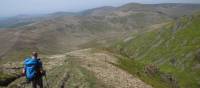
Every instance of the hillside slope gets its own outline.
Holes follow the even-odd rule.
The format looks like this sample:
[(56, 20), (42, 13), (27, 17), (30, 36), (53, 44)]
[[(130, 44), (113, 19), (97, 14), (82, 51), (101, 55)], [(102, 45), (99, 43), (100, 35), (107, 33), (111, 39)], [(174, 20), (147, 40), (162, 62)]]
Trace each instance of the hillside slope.
[[(106, 7), (98, 8), (81, 12), (77, 15), (78, 13), (75, 15), (67, 13), (57, 13), (50, 15), (44, 16), (44, 18), (36, 18), (40, 20), (37, 20), (29, 24), (17, 26), (17, 27), (0, 30), (0, 38), (1, 44), (0, 49), (4, 52), (0, 52), (0, 62), (10, 60), (18, 60), (26, 55), (32, 50), (40, 51), (43, 54), (50, 54), (61, 53), (79, 49), (91, 47), (99, 45), (108, 45), (113, 42), (119, 39), (132, 35), (132, 33), (142, 32), (145, 31), (150, 30), (148, 27), (153, 25), (165, 23), (174, 19), (180, 16), (189, 15), (199, 10), (200, 5), (196, 4), (163, 4), (159, 5), (151, 4), (153, 5), (145, 4), (136, 4), (132, 3), (130, 4), (124, 5), (120, 7)], [(35, 18), (28, 17), (27, 18), (33, 19)], [(28, 53), (23, 53), (27, 51)]]
[[(197, 87), (198, 85), (198, 72), (199, 64), (191, 59), (194, 53), (192, 52), (197, 52), (196, 58), (199, 59), (198, 51), (194, 51), (199, 47), (192, 45), (198, 43), (198, 32), (193, 35), (193, 31), (198, 27), (198, 16), (194, 16), (189, 18), (184, 17), (177, 23), (170, 23), (183, 15), (190, 16), (192, 13), (200, 10), (200, 5), (196, 4), (139, 4), (132, 3), (118, 7), (105, 7), (97, 8), (77, 13), (56, 13), (43, 17), (46, 19), (38, 18), (33, 21), (31, 16), (29, 20), (25, 19), (25, 21), (31, 21), (31, 23), (24, 24), (15, 26), (11, 28), (3, 28), (0, 32), (0, 71), (0, 81), (11, 80), (18, 78), (19, 74), (19, 68), (14, 67), (22, 64), (24, 57), (30, 55), (32, 51), (38, 51), (42, 55), (51, 55), (69, 52), (76, 50), (94, 47), (103, 47), (108, 46), (122, 39), (126, 38), (123, 43), (118, 45), (119, 52), (127, 58), (133, 58), (143, 65), (138, 67), (140, 71), (144, 69), (144, 65), (151, 63), (159, 65), (160, 69), (163, 73), (169, 73), (170, 76), (176, 76), (175, 84), (178, 82), (180, 86), (188, 86), (191, 84)], [(117, 67), (117, 68), (112, 65), (118, 66), (126, 70), (130, 69), (129, 65), (132, 66), (132, 61), (127, 61), (124, 59), (120, 59), (120, 64), (113, 63), (113, 65), (107, 64), (105, 66), (115, 69), (120, 74), (128, 74), (113, 82), (112, 78), (106, 79), (101, 79), (99, 87), (105, 86), (103, 82), (109, 80), (111, 84), (113, 83), (119, 86), (121, 80), (132, 76)], [(100, 70), (95, 70), (88, 67), (83, 69), (78, 66), (75, 71), (70, 74), (75, 75), (82, 76), (88, 82), (82, 81), (76, 85), (83, 84), (89, 86), (93, 84), (93, 81), (101, 77), (94, 74)], [(59, 69), (54, 69), (51, 71), (52, 79), (57, 78), (60, 80), (57, 76), (59, 72), (65, 75), (69, 71), (61, 71), (72, 64), (67, 64)], [(141, 79), (154, 87), (153, 82), (162, 83), (162, 81), (153, 81), (150, 79), (145, 79), (146, 75)], [(127, 85), (134, 83), (136, 81), (130, 79)], [(186, 30), (183, 34), (180, 30), (185, 30), (185, 28), (192, 29), (192, 31)], [(93, 76), (88, 78), (90, 71), (93, 71)], [(92, 56), (89, 56), (87, 60), (91, 61)], [(11, 71), (6, 67), (12, 66)], [(181, 47), (186, 45), (190, 47), (182, 48)], [(190, 75), (193, 80), (189, 82)], [(165, 80), (170, 84), (169, 78)], [(79, 78), (74, 77), (74, 80), (79, 80)], [(164, 29), (162, 25), (168, 25)], [(108, 72), (105, 74), (113, 74), (112, 72)], [(164, 88), (161, 84), (158, 88)], [(14, 21), (11, 25), (19, 22)], [(100, 69), (101, 71), (105, 71), (107, 69)], [(56, 66), (59, 64), (50, 63)], [(170, 50), (166, 51), (166, 46)], [(17, 72), (12, 70), (17, 68)], [(188, 50), (190, 54), (186, 54)], [(163, 78), (167, 78), (165, 74)], [(144, 82), (139, 81), (144, 85)], [(124, 66), (127, 62), (129, 64)], [(160, 30), (157, 28), (163, 28)], [(189, 34), (185, 33), (189, 31)], [(175, 40), (177, 42), (171, 42)], [(48, 67), (52, 67), (49, 64)], [(67, 69), (71, 71), (73, 69)], [(197, 21), (195, 25), (195, 20)], [(188, 71), (188, 76), (186, 76)], [(133, 34), (137, 35), (132, 36)]]
[[(48, 85), (45, 83), (48, 82), (49, 87), (47, 88), (152, 88), (152, 87), (143, 82), (139, 79), (138, 78), (131, 75), (117, 67), (110, 63), (114, 63), (117, 64), (117, 58), (116, 58), (107, 52), (103, 51), (97, 51), (94, 49), (89, 49), (79, 50), (59, 55), (45, 56), (49, 59), (48, 60), (44, 61), (44, 65), (47, 71), (47, 81), (46, 81), (44, 77), (44, 83), (46, 87)], [(29, 88), (31, 84), (28, 84), (24, 83), (25, 79), (24, 77), (16, 80), (9, 85), (8, 88), (14, 88), (18, 87), (23, 88)]]
[[(200, 77), (199, 73), (200, 73), (199, 61), (200, 37), (200, 16), (199, 14), (195, 14), (195, 15), (187, 17), (185, 16), (174, 22), (170, 23), (163, 27), (159, 29), (146, 32), (139, 34), (134, 35), (132, 38), (127, 41), (126, 41), (116, 44), (117, 52), (129, 59), (133, 60), (134, 64), (139, 63), (141, 64), (137, 66), (135, 71), (138, 71), (142, 73), (142, 69), (140, 68), (144, 68), (150, 65), (150, 64), (156, 67), (157, 66), (158, 67), (160, 72), (154, 74), (159, 75), (158, 79), (162, 80), (166, 83), (167, 83), (165, 79), (164, 79), (162, 75), (165, 74), (171, 75), (172, 79), (176, 81), (171, 83), (170, 83), (173, 87), (173, 83), (177, 86), (175, 87), (186, 88), (199, 88)], [(132, 60), (128, 62), (122, 60), (122, 67), (131, 72), (131, 66), (136, 66), (138, 65), (131, 65)]]

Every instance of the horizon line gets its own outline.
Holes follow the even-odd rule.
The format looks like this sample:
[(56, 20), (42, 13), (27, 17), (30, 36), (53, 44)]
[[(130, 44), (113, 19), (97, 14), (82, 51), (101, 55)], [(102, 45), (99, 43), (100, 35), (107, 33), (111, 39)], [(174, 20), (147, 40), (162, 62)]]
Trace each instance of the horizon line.
[(49, 15), (57, 13), (78, 13), (83, 12), (89, 10), (96, 9), (104, 7), (114, 7), (115, 8), (124, 6), (130, 4), (134, 4), (149, 5), (155, 5), (170, 4), (187, 4), (200, 5), (200, 3), (183, 3), (185, 2), (181, 3), (182, 2), (176, 3), (171, 2), (173, 3), (142, 3), (134, 2), (130, 2), (128, 3), (127, 3), (117, 6), (108, 5), (96, 7), (91, 8), (78, 11), (59, 11), (51, 12), (47, 13), (49, 12), (45, 13), (33, 13), (27, 14), (29, 13), (25, 14), (20, 14), (9, 16), (0, 16), (0, 19), (9, 18), (20, 16), (24, 15), (25, 16), (35, 16), (39, 15), (37, 16), (41, 15), (41, 16), (45, 15)]

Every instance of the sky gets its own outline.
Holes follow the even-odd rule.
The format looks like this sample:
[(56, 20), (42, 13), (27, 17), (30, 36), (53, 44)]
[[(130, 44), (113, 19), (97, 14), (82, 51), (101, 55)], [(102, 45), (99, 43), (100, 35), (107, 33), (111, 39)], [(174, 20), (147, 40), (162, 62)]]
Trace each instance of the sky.
[(82, 11), (88, 9), (104, 6), (119, 6), (128, 3), (132, 2), (148, 4), (168, 3), (199, 3), (200, 5), (200, 0), (0, 0), (0, 17), (6, 17), (20, 15), (28, 15), (41, 14), (45, 14), (49, 13), (65, 11), (66, 12), (75, 12)]

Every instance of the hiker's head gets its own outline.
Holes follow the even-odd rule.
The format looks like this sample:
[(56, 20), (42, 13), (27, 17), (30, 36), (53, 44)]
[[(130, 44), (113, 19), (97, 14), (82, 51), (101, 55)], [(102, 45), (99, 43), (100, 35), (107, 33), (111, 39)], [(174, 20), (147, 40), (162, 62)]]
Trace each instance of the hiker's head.
[(32, 52), (32, 56), (36, 58), (38, 57), (38, 53), (36, 52)]

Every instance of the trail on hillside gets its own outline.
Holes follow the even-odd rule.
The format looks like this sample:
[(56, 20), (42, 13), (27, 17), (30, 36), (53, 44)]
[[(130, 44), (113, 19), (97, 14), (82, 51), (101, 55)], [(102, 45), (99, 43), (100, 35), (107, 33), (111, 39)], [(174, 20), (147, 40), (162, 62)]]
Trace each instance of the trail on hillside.
[[(152, 88), (152, 87), (146, 84), (136, 77), (135, 77), (123, 70), (122, 70), (111, 63), (117, 64), (117, 58), (116, 58), (107, 52), (101, 51), (96, 51), (93, 49), (82, 49), (84, 50), (79, 50), (71, 52), (65, 54), (48, 56), (48, 60), (44, 63), (45, 69), (48, 71), (47, 75), (48, 81), (44, 80), (44, 85), (49, 84), (51, 88)], [(32, 86), (29, 84), (21, 84), (23, 83), (25, 78), (20, 78), (10, 84), (8, 87), (13, 88), (19, 87), (20, 88), (29, 88)]]
[(91, 49), (87, 49), (83, 50), (77, 51), (69, 53), (68, 54), (68, 55), (77, 57), (79, 62), (81, 66), (93, 72), (98, 79), (103, 81), (104, 83), (109, 85), (115, 88), (150, 88), (152, 87), (148, 85), (143, 82), (137, 78), (118, 68), (111, 64), (112, 63), (118, 64), (117, 63), (117, 59), (114, 57), (108, 54), (104, 53), (96, 53)]

